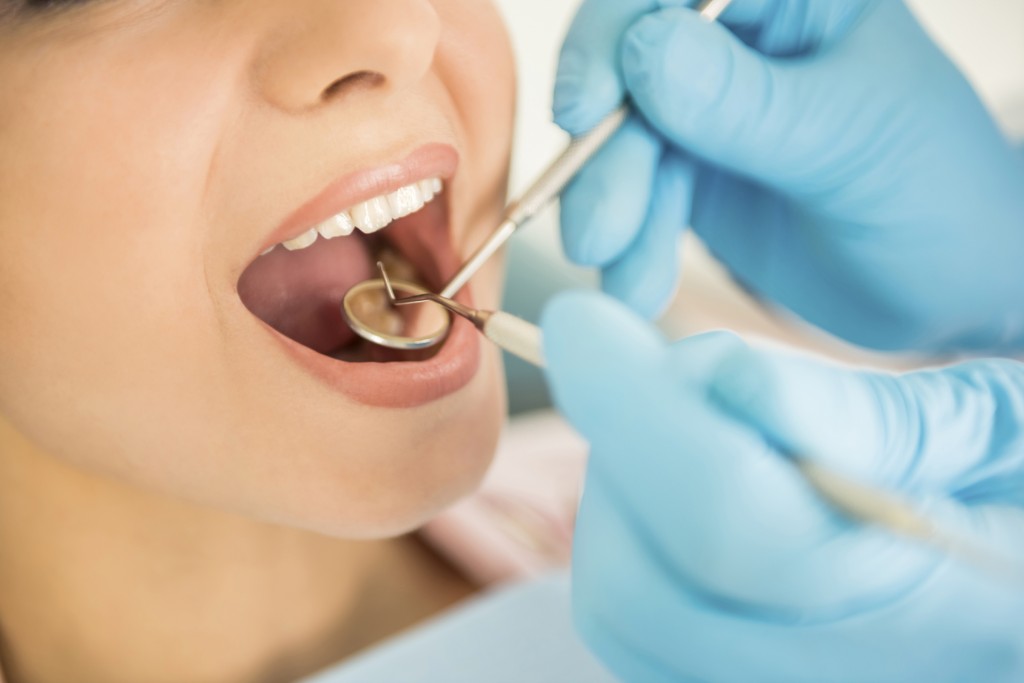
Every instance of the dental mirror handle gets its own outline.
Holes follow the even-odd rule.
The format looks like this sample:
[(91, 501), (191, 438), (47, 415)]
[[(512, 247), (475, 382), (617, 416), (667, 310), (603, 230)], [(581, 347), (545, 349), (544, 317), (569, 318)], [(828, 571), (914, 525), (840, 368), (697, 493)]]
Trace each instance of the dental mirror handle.
[(545, 365), (543, 354), (543, 339), (541, 329), (537, 326), (510, 314), (501, 311), (485, 312), (481, 311), (477, 313), (473, 322), (484, 335), (500, 348), (534, 366), (543, 369)]

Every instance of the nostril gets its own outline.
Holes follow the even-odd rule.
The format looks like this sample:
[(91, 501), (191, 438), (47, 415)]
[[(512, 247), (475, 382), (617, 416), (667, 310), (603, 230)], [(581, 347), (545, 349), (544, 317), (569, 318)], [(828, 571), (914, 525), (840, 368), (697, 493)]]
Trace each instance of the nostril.
[(321, 98), (324, 102), (337, 98), (346, 92), (356, 91), (366, 89), (371, 89), (380, 86), (385, 81), (384, 76), (379, 73), (370, 71), (359, 71), (346, 76), (335, 81), (329, 85), (322, 91)]

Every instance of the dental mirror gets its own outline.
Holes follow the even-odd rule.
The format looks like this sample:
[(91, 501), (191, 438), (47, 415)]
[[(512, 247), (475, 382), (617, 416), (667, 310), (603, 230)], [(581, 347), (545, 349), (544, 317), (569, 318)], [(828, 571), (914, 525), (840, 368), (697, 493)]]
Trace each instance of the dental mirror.
[(451, 326), (451, 315), (440, 305), (397, 307), (392, 305), (388, 289), (397, 298), (418, 296), (430, 293), (421, 286), (402, 280), (375, 279), (363, 282), (355, 286), (346, 294), (342, 306), (342, 314), (349, 327), (364, 339), (380, 346), (402, 350), (419, 350), (433, 347), (445, 338)]

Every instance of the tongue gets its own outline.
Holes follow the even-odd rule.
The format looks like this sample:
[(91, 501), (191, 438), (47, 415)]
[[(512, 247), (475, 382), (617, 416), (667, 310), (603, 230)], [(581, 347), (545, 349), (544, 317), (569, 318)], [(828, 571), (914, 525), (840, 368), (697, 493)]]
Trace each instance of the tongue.
[(251, 312), (282, 334), (320, 353), (329, 354), (352, 341), (355, 336), (341, 317), (340, 306), (344, 296), (351, 287), (374, 276), (368, 245), (361, 236), (354, 236), (329, 240), (320, 239), (312, 247), (292, 253), (280, 247), (269, 254), (259, 258), (244, 272), (239, 282), (239, 295)]

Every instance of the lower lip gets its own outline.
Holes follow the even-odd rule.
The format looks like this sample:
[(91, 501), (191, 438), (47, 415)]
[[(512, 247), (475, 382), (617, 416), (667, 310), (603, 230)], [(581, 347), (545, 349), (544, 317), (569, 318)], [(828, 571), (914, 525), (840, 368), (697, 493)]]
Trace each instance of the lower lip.
[[(426, 361), (375, 363), (355, 363), (340, 361), (316, 352), (266, 326), (295, 360), (317, 378), (352, 399), (366, 405), (385, 408), (415, 408), (438, 400), (456, 392), (466, 386), (477, 373), (481, 360), (481, 343), (478, 332), (467, 320), (455, 319), (450, 334), (436, 355)], [(468, 293), (457, 297), (465, 305), (472, 305)]]

